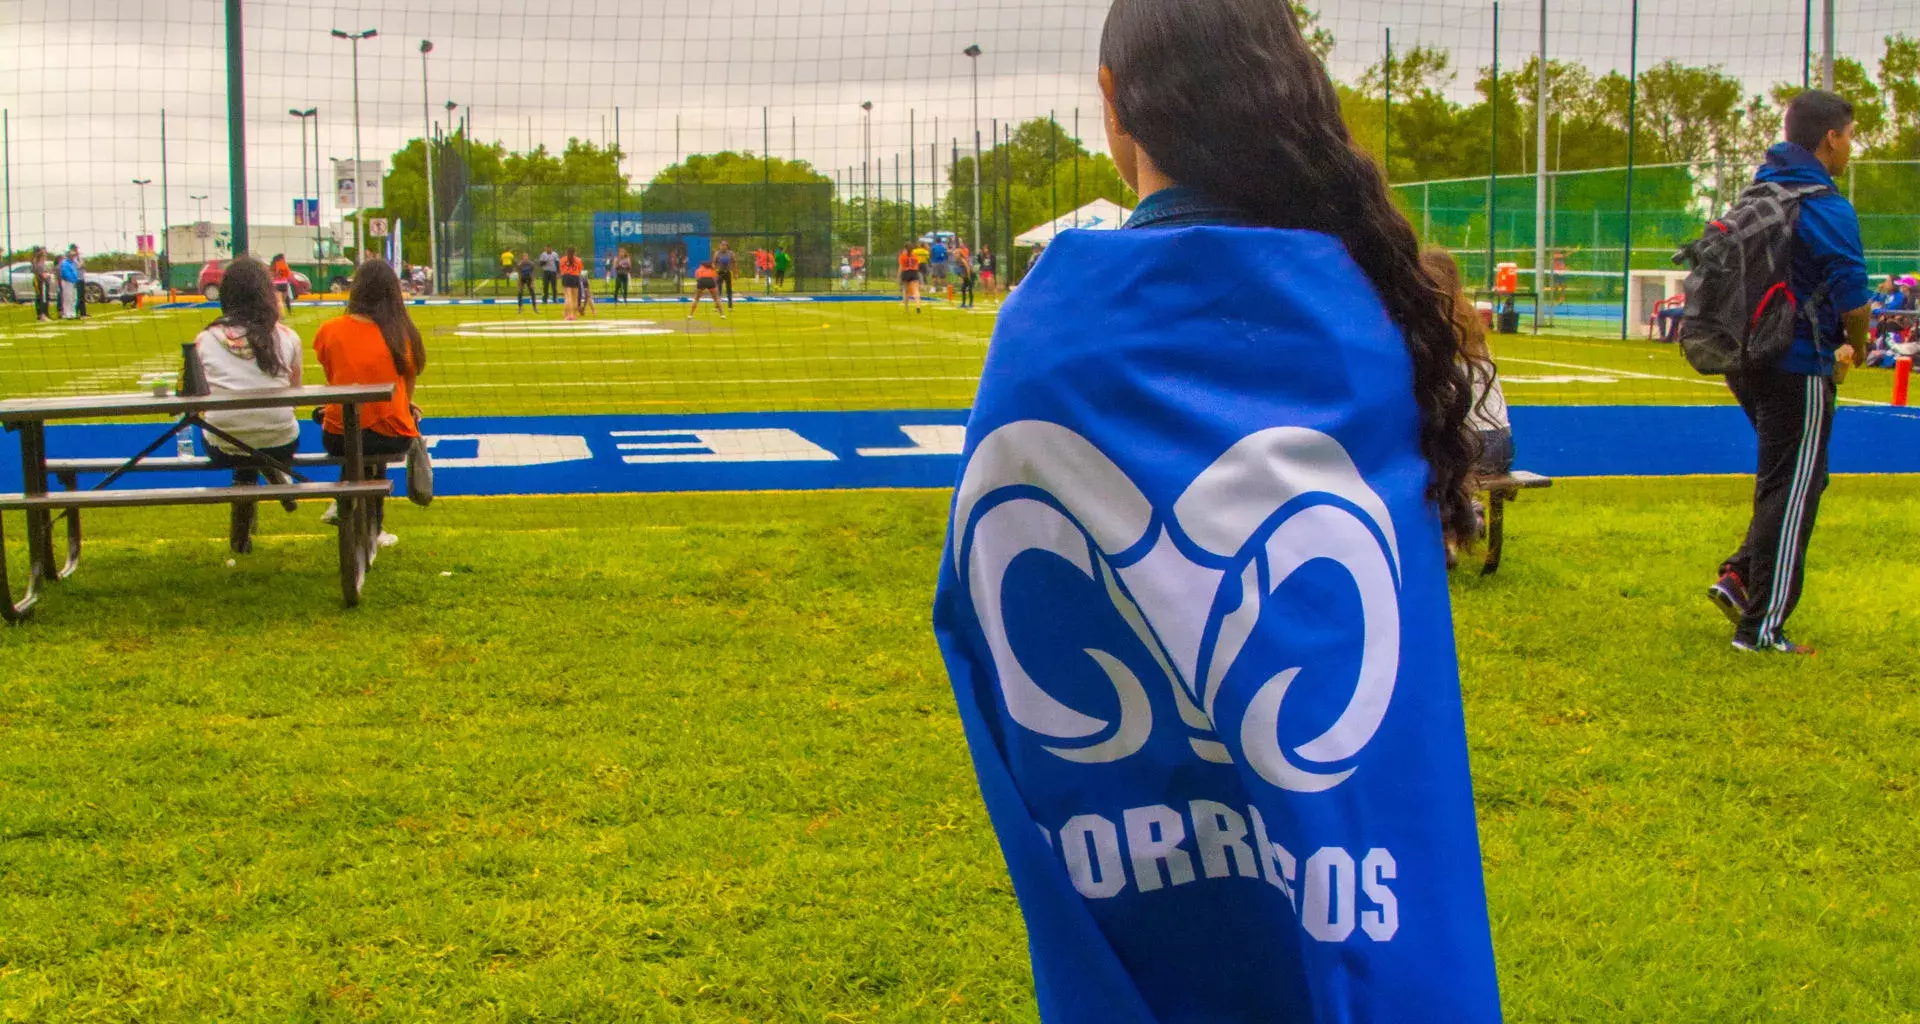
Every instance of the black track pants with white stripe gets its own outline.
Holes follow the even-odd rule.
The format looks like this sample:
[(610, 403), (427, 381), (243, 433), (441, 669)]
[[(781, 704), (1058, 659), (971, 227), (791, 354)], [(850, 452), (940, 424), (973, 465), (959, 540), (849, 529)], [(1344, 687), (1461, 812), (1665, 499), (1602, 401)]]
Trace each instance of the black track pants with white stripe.
[(1757, 433), (1759, 449), (1752, 517), (1743, 545), (1722, 567), (1736, 572), (1747, 586), (1748, 612), (1736, 635), (1743, 640), (1771, 643), (1781, 640), (1786, 621), (1801, 598), (1808, 545), (1828, 478), (1828, 451), (1834, 412), (1835, 389), (1831, 378), (1769, 370), (1728, 375), (1727, 382)]

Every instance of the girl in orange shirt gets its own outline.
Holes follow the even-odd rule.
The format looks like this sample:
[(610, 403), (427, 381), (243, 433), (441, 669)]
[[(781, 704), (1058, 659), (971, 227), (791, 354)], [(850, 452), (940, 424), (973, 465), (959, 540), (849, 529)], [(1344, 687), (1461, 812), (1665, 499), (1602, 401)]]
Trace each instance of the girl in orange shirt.
[(577, 319), (580, 313), (583, 266), (575, 248), (569, 247), (560, 262), (561, 281), (564, 295), (564, 305), (565, 319), (569, 321)]
[(919, 261), (912, 247), (908, 246), (902, 249), (898, 259), (900, 284), (902, 289), (903, 309), (910, 305), (918, 313), (921, 309), (921, 274)]
[[(372, 258), (356, 269), (345, 314), (320, 326), (313, 344), (329, 385), (394, 384), (393, 396), (387, 401), (360, 405), (362, 448), (367, 455), (404, 455), (419, 435), (418, 414), (412, 403), (417, 376), (426, 368), (426, 357), (422, 335), (408, 314), (399, 279), (390, 263)], [(321, 409), (322, 441), (326, 451), (337, 458), (345, 454), (344, 420), (338, 404)], [(382, 530), (380, 546), (389, 546), (398, 540)]]
[(276, 254), (271, 261), (271, 273), (275, 290), (282, 303), (282, 315), (291, 315), (295, 296), (293, 273), (288, 262), (283, 254)]

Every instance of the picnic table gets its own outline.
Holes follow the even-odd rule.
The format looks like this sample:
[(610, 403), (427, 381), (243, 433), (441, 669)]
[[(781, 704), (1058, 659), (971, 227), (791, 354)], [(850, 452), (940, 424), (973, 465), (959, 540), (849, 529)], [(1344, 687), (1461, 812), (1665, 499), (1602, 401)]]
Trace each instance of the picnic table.
[[(361, 404), (391, 399), (392, 384), (294, 388), (179, 396), (124, 394), (0, 400), (0, 426), (19, 435), (24, 493), (0, 495), (0, 510), (25, 512), (28, 573), (23, 595), (15, 600), (7, 576), (4, 528), (0, 526), (0, 618), (17, 623), (28, 616), (47, 582), (69, 578), (79, 567), (82, 540), (80, 510), (224, 504), (235, 506), (235, 537), (242, 537), (240, 508), (266, 501), (332, 499), (338, 502), (340, 576), (345, 604), (356, 605), (376, 546), (375, 501), (391, 494), (391, 483), (377, 470), (371, 476), (359, 428)], [(289, 463), (277, 461), (204, 421), (207, 412), (341, 405), (346, 453), (338, 460), (297, 457)], [(175, 435), (196, 425), (248, 454), (250, 463), (270, 473), (268, 485), (248, 486), (109, 490), (109, 486), (129, 472), (208, 468), (208, 459), (152, 459)], [(174, 420), (150, 445), (126, 460), (49, 460), (44, 429), (50, 421), (166, 416)], [(63, 566), (56, 566), (53, 537), (56, 513), (67, 521), (67, 556)], [(340, 465), (338, 482), (313, 482), (300, 469), (322, 463)], [(104, 478), (90, 489), (78, 489), (78, 472), (104, 471)], [(49, 473), (59, 475), (68, 490), (49, 494)]]

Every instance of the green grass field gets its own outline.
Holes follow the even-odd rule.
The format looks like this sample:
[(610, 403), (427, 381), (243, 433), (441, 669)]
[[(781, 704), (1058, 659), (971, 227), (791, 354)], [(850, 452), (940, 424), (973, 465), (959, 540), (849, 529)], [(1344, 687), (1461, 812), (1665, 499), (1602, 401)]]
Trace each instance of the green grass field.
[[(1021, 920), (977, 793), (927, 619), (947, 497), (931, 492), (452, 499), (391, 514), (403, 544), (380, 557), (361, 610), (339, 609), (330, 535), (312, 516), (265, 511), (258, 551), (229, 568), (220, 510), (90, 514), (87, 564), (0, 646), (0, 1021), (1034, 1021)], [(1829, 494), (1794, 635), (1827, 651), (1808, 662), (1741, 659), (1700, 592), (1750, 499), (1742, 480), (1576, 481), (1530, 495), (1511, 512), (1509, 562), (1491, 581), (1461, 572), (1454, 589), (1489, 889), (1508, 1017), (1516, 1021), (1920, 1021), (1920, 861), (1920, 691), (1916, 690), (1920, 494), (1903, 478), (1840, 478)], [(419, 398), (433, 416), (963, 407), (971, 397), (995, 318), (936, 306), (916, 316), (889, 304), (743, 303), (727, 321), (669, 304), (602, 305), (590, 328), (486, 306), (416, 309), (432, 358)], [(40, 326), (17, 306), (0, 309), (0, 396), (132, 391), (171, 371), (210, 311), (104, 311), (87, 323)], [(1567, 334), (1494, 339), (1514, 404), (1697, 404), (1729, 401), (1667, 346)], [(1885, 402), (1890, 375), (1863, 370), (1842, 388), (1845, 401)], [(292, 321), (305, 339), (338, 308), (305, 308)]]
[[(431, 366), (421, 385), (421, 401), (434, 416), (958, 408), (970, 402), (995, 318), (991, 304), (969, 313), (937, 303), (915, 316), (890, 303), (755, 303), (738, 305), (729, 319), (721, 322), (708, 306), (689, 324), (685, 305), (665, 303), (618, 307), (604, 301), (583, 328), (562, 326), (557, 310), (517, 315), (511, 307), (420, 307), (413, 313), (427, 336)], [(0, 396), (139, 390), (143, 380), (178, 369), (179, 347), (215, 314), (207, 310), (104, 312), (80, 324), (34, 325), (28, 307), (0, 308)], [(1509, 400), (1516, 404), (1711, 404), (1731, 401), (1721, 381), (1697, 375), (1671, 345), (1566, 334), (1494, 338)], [(1889, 371), (1858, 371), (1842, 389), (1843, 403), (1886, 403), (1892, 390)], [(292, 324), (305, 338), (340, 309), (307, 307), (296, 312)]]
[[(33, 623), (0, 634), (0, 1021), (1034, 1021), (1020, 917), (979, 799), (927, 618), (948, 496), (926, 492), (447, 500), (392, 516), (403, 543), (380, 557), (359, 611), (338, 608), (328, 537), (311, 516), (265, 511), (258, 553), (228, 568), (219, 509), (95, 515), (86, 569), (51, 591)], [(1748, 495), (1740, 480), (1573, 481), (1517, 504), (1503, 574), (1456, 577), (1456, 614), (1495, 941), (1511, 1021), (1920, 1021), (1920, 860), (1920, 696), (1914, 668), (1919, 541), (1920, 495), (1902, 478), (1839, 478), (1827, 498), (1795, 635), (1826, 650), (1811, 661), (1736, 655), (1700, 588), (1740, 526)]]

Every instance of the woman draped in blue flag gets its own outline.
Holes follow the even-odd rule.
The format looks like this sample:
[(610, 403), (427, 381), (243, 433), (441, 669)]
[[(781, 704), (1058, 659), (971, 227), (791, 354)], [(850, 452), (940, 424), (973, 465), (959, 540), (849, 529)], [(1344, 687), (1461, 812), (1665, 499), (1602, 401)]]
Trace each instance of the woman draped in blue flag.
[(983, 791), (1027, 922), (1039, 1007), (1048, 1024), (1498, 1021), (1500, 1012), (1471, 790), (1448, 592), (1446, 538), (1470, 536), (1468, 394), (1451, 302), (1421, 267), (1416, 237), (1341, 121), (1335, 88), (1281, 0), (1116, 0), (1104, 30), (1100, 74), (1114, 159), (1142, 199), (1125, 231), (1064, 233), (1002, 311), (971, 418), (934, 617)]

